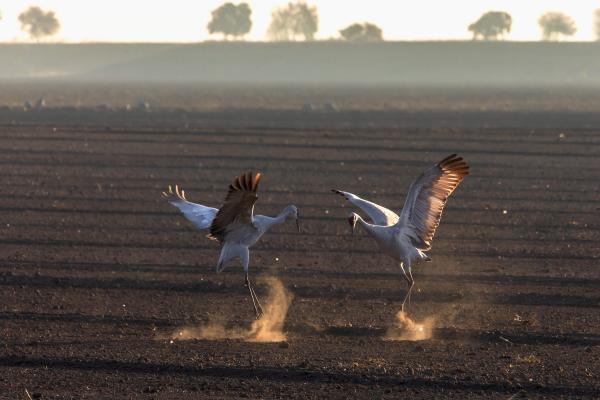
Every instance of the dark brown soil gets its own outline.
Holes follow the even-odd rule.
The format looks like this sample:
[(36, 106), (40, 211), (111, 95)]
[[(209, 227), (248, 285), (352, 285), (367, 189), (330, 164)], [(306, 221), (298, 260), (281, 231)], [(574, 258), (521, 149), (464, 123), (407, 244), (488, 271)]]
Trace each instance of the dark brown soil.
[[(599, 398), (600, 389), (600, 179), (600, 123), (598, 115), (578, 113), (450, 113), (221, 111), (198, 113), (151, 112), (127, 115), (103, 111), (48, 110), (33, 114), (4, 110), (1, 117), (0, 162), (3, 178), (0, 201), (0, 399), (26, 399), (25, 390), (40, 399), (357, 398), (507, 399), (512, 398)], [(196, 326), (218, 318), (235, 327), (252, 323), (252, 306), (245, 290), (240, 266), (232, 266), (219, 276), (213, 271), (220, 249), (161, 199), (160, 192), (174, 182), (185, 188), (190, 200), (218, 207), (233, 176), (252, 167), (264, 172), (256, 212), (274, 214), (291, 202), (299, 207), (303, 221), (300, 235), (291, 222), (266, 235), (251, 251), (251, 275), (277, 275), (294, 296), (285, 325), (289, 346), (233, 340), (168, 340), (177, 327)], [(404, 296), (405, 285), (397, 265), (377, 253), (374, 243), (362, 233), (352, 239), (345, 219), (350, 207), (328, 189), (343, 188), (398, 210), (411, 181), (428, 165), (455, 151), (465, 157), (473, 171), (449, 201), (430, 255), (434, 261), (415, 267), (416, 288), (409, 311), (416, 320), (435, 317), (433, 338), (425, 341), (383, 341)], [(265, 286), (256, 289), (264, 297)]]

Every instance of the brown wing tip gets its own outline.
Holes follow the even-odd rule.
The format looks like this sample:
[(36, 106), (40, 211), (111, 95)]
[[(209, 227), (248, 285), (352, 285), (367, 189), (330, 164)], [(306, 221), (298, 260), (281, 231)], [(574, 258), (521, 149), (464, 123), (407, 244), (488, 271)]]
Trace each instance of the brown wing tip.
[(252, 188), (252, 191), (256, 191), (262, 175), (260, 172), (256, 172), (254, 175), (251, 188)]
[(243, 175), (243, 186), (245, 190), (252, 190), (253, 178), (253, 172), (249, 171)]
[(241, 174), (235, 178), (233, 182), (230, 186), (230, 190), (247, 191), (256, 191), (261, 177), (261, 173), (259, 172), (248, 171)]
[(441, 166), (442, 166), (450, 162), (454, 159), (457, 158), (457, 154), (455, 153), (453, 153), (443, 159), (436, 165)]
[(452, 172), (456, 173), (462, 176), (465, 176), (469, 174), (469, 165), (464, 161), (463, 157), (461, 157), (456, 154), (452, 154), (441, 160), (437, 165), (443, 170), (448, 170)]
[(239, 191), (239, 190), (243, 190), (245, 185), (245, 177), (246, 173), (243, 173), (235, 177), (231, 185), (230, 186), (231, 189)]

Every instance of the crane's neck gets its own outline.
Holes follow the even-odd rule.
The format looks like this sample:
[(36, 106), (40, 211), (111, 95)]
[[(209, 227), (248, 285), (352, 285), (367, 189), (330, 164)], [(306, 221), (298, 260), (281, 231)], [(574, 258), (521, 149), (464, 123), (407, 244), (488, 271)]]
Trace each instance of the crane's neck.
[(294, 212), (292, 206), (286, 206), (274, 219), (276, 220), (276, 224), (281, 224), (285, 222), (289, 216), (293, 214)]
[(374, 235), (375, 230), (375, 226), (365, 221), (364, 220), (360, 215), (356, 214), (355, 213), (357, 220), (357, 225), (360, 225), (365, 231), (371, 235)]
[(278, 215), (274, 217), (262, 216), (255, 216), (256, 219), (260, 218), (260, 223), (262, 227), (263, 232), (265, 232), (272, 228), (273, 226), (282, 224), (286, 221), (288, 217), (294, 213), (292, 206), (288, 206), (282, 210)]

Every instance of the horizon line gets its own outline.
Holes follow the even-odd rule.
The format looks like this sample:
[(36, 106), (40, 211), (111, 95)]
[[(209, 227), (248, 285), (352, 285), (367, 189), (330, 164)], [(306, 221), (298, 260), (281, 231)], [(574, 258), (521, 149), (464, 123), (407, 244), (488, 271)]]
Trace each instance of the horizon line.
[(355, 45), (357, 44), (368, 45), (403, 43), (483, 43), (487, 44), (510, 43), (526, 43), (549, 44), (580, 44), (595, 43), (600, 44), (600, 39), (594, 40), (520, 40), (485, 40), (463, 39), (426, 39), (404, 40), (387, 40), (368, 42), (350, 41), (339, 39), (319, 39), (321, 40), (303, 41), (280, 41), (258, 40), (212, 40), (190, 41), (7, 41), (0, 41), (0, 45), (77, 45), (100, 44), (117, 44), (140, 45), (184, 45), (207, 44), (309, 44), (332, 43), (341, 43)]

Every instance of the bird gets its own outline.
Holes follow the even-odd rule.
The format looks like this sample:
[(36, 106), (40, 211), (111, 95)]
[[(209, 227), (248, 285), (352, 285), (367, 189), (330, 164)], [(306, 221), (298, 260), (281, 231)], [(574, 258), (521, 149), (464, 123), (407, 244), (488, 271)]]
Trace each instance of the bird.
[(249, 248), (253, 245), (270, 229), (275, 226), (284, 223), (290, 216), (295, 219), (298, 232), (300, 232), (299, 215), (298, 208), (294, 205), (288, 205), (275, 217), (254, 214), (254, 206), (258, 198), (257, 191), (261, 177), (261, 173), (249, 171), (238, 175), (230, 185), (224, 203), (219, 209), (198, 204), (188, 201), (184, 191), (176, 185), (174, 189), (168, 185), (168, 190), (162, 193), (169, 203), (178, 208), (188, 220), (192, 222), (199, 230), (205, 230), (209, 232), (207, 237), (222, 244), (221, 252), (216, 267), (217, 274), (223, 270), (229, 261), (235, 258), (239, 258), (245, 274), (244, 284), (248, 289), (254, 308), (256, 319), (260, 319), (263, 314), (263, 310), (249, 277)]
[(448, 198), (469, 173), (469, 166), (463, 159), (455, 154), (451, 154), (426, 170), (411, 184), (402, 209), (399, 216), (393, 211), (348, 192), (332, 189), (333, 192), (344, 197), (352, 204), (364, 212), (369, 217), (370, 222), (365, 221), (361, 216), (353, 212), (349, 215), (348, 220), (353, 235), (357, 224), (361, 226), (369, 235), (373, 237), (379, 246), (380, 250), (398, 262), (408, 285), (408, 290), (403, 300), (401, 311), (404, 312), (404, 307), (414, 285), (414, 280), (412, 276), (412, 265), (421, 260), (432, 261), (425, 253), (431, 249), (432, 241), (436, 230), (439, 225), (444, 207)]

